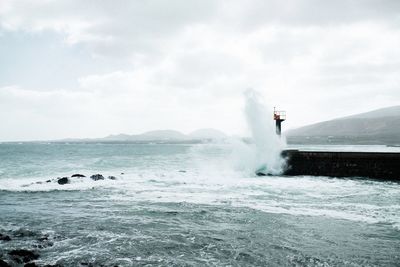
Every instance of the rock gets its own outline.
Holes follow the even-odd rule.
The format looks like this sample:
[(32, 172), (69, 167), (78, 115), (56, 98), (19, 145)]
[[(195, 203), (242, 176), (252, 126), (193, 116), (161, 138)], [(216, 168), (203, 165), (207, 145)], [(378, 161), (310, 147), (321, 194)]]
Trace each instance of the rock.
[(116, 180), (116, 177), (114, 176), (108, 176), (108, 179), (115, 180)]
[(47, 180), (46, 183), (50, 183), (51, 181), (52, 180)]
[(33, 262), (31, 262), (26, 264), (25, 263), (24, 267), (38, 267), (38, 265), (37, 265)]
[(264, 170), (259, 170), (254, 173), (258, 176), (272, 176), (274, 175)]
[[(95, 267), (105, 267), (104, 265), (96, 263), (88, 262), (80, 262), (81, 267), (82, 266)], [(114, 266), (116, 266), (115, 264)]]
[(121, 171), (121, 175), (124, 175), (123, 171), (122, 173)]
[(0, 233), (0, 240), (5, 241), (11, 241), (11, 239), (8, 235), (4, 235)]
[(62, 185), (70, 183), (69, 182), (69, 181), (68, 177), (62, 177), (64, 178), (60, 178), (57, 180), (58, 184)]
[(26, 263), (30, 261), (35, 260), (39, 258), (39, 255), (32, 251), (27, 250), (23, 249), (14, 249), (16, 250), (11, 250), (8, 254), (18, 263), (22, 263), (22, 262)]
[(105, 179), (103, 175), (99, 174), (95, 174), (95, 175), (90, 176), (91, 179), (95, 181), (102, 180), (104, 180)]
[(16, 237), (32, 237), (37, 235), (37, 233), (28, 229), (24, 228), (20, 228), (17, 230), (13, 231), (13, 235)]
[(74, 174), (70, 177), (87, 177), (85, 175), (81, 174)]
[(187, 173), (186, 172), (185, 170), (179, 170), (179, 172), (183, 173)]
[(48, 235), (44, 235), (40, 237), (37, 239), (40, 243), (41, 242), (48, 241)]
[(37, 248), (42, 249), (44, 248), (53, 246), (54, 244), (53, 242), (49, 240), (49, 236), (48, 235), (44, 235), (42, 236), (38, 238), (37, 237), (37, 241), (40, 243), (34, 246)]
[(10, 265), (6, 262), (0, 259), (0, 267), (11, 267), (11, 265)]
[(94, 263), (86, 262), (80, 262), (81, 266), (85, 266), (92, 267), (97, 266), (93, 264)]
[(35, 248), (43, 249), (44, 248), (51, 247), (55, 244), (53, 242), (47, 241), (49, 242), (44, 242), (41, 244), (34, 245)]
[(0, 236), (0, 240), (5, 241), (11, 241), (11, 238), (8, 236), (2, 236), (1, 238)]

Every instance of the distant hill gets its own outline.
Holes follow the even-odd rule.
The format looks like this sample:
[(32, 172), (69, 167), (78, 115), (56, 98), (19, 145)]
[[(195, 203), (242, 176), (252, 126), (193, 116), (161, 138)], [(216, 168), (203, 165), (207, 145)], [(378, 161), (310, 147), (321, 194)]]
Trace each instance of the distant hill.
[(346, 117), (343, 119), (350, 118), (373, 118), (392, 117), (399, 117), (400, 115), (400, 106), (393, 106), (391, 107), (390, 107), (379, 109), (364, 113), (354, 115)]
[(171, 130), (154, 130), (156, 131), (151, 131), (136, 135), (118, 134), (120, 135), (111, 135), (101, 139), (105, 140), (124, 141), (148, 141), (157, 140), (161, 141), (174, 140), (186, 140), (187, 138), (184, 134), (177, 131)]
[(102, 138), (86, 139), (68, 139), (58, 140), (55, 142), (100, 142), (115, 143), (122, 142), (145, 143), (151, 142), (162, 143), (200, 143), (205, 141), (216, 140), (222, 140), (228, 137), (222, 132), (218, 130), (212, 129), (199, 129), (187, 135), (175, 130), (158, 130), (146, 132), (141, 134), (133, 135), (124, 134), (110, 135), (106, 137)]
[(351, 144), (400, 144), (400, 106), (394, 106), (373, 111), (332, 120), (318, 123), (310, 125), (287, 131), (286, 135), (289, 143), (324, 143)]
[(188, 136), (189, 138), (194, 139), (210, 139), (215, 140), (226, 139), (227, 137), (228, 136), (224, 133), (218, 130), (209, 128), (205, 128), (207, 129), (201, 129), (191, 132)]

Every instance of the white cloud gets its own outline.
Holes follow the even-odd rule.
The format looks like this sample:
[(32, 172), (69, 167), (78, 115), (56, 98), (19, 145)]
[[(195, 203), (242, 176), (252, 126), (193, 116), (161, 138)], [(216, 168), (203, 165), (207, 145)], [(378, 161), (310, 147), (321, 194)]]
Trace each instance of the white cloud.
[[(0, 7), (0, 26), (6, 39), (9, 32), (41, 32), (52, 31), (65, 37), (64, 41), (71, 46), (82, 46), (95, 58), (101, 57), (102, 61), (94, 60), (92, 64), (107, 64), (111, 72), (76, 76), (78, 87), (68, 89), (61, 83), (53, 90), (36, 92), (34, 87), (2, 87), (0, 93), (1, 111), (7, 110), (9, 115), (3, 115), (1, 119), (10, 121), (9, 116), (19, 117), (22, 124), (29, 112), (30, 127), (34, 121), (42, 123), (43, 131), (19, 135), (21, 139), (79, 136), (98, 136), (121, 132), (133, 133), (158, 128), (171, 128), (188, 131), (201, 127), (216, 127), (231, 133), (243, 133), (245, 126), (242, 114), (242, 92), (250, 86), (261, 91), (269, 103), (287, 109), (289, 127), (400, 103), (400, 50), (399, 10), (397, 1), (341, 1), (329, 2), (298, 0), (285, 5), (280, 1), (252, 1), (245, 4), (241, 1), (105, 1), (99, 2), (83, 1), (49, 1), (3, 1)], [(0, 137), (10, 140), (21, 127), (12, 122), (9, 133)], [(57, 125), (61, 129), (64, 122), (69, 130), (52, 132), (47, 125)], [(128, 61), (124, 69), (114, 62)]]

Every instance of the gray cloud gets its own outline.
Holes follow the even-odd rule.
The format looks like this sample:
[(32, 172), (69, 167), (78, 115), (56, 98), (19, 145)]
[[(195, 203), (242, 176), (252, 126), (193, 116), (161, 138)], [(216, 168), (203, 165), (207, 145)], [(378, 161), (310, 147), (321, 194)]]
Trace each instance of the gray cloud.
[[(245, 126), (242, 115), (242, 92), (250, 86), (260, 90), (268, 102), (287, 109), (289, 118), (284, 127), (289, 127), (400, 103), (400, 32), (399, 27), (400, 1), (331, 1), (301, 0), (286, 2), (274, 0), (230, 1), (70, 1), (1, 1), (0, 6), (0, 38), (10, 43), (7, 47), (8, 60), (3, 62), (0, 74), (4, 77), (0, 85), (0, 115), (0, 119), (7, 127), (0, 135), (0, 139), (61, 138), (71, 136), (98, 136), (121, 132), (131, 133), (158, 128), (174, 128), (187, 131), (202, 127), (216, 127), (231, 133), (243, 133)], [(12, 35), (18, 35), (29, 43), (25, 46), (14, 46)], [(73, 130), (53, 131), (49, 125), (62, 128), (63, 123)], [(29, 131), (35, 125), (40, 125), (42, 130)], [(44, 66), (43, 71), (38, 71), (38, 66)], [(11, 60), (19, 55), (21, 60)]]
[[(362, 21), (378, 20), (383, 21), (393, 20), (398, 22), (400, 11), (400, 2), (395, 0), (385, 0), (381, 1), (375, 0), (344, 0), (334, 1), (302, 0), (286, 1), (272, 0), (266, 1), (260, 0), (253, 0), (243, 5), (241, 1), (236, 1), (229, 17), (234, 22), (235, 16), (239, 13), (238, 25), (242, 24), (252, 28), (260, 25), (273, 23), (278, 24), (297, 26), (301, 25), (305, 26), (322, 25), (336, 25), (352, 23)], [(230, 8), (231, 2), (226, 7)]]

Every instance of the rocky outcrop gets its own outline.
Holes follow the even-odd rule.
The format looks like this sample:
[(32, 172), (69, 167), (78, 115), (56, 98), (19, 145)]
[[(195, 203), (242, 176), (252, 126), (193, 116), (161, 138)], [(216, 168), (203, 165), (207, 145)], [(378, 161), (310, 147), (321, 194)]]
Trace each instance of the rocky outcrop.
[(20, 228), (14, 231), (13, 232), (13, 236), (18, 237), (33, 237), (37, 235), (38, 233), (25, 228)]
[(3, 241), (11, 241), (11, 239), (8, 235), (4, 235), (0, 233), (0, 240)]
[(10, 265), (5, 261), (0, 259), (0, 267), (11, 267), (11, 265)]
[(37, 248), (42, 249), (44, 248), (53, 246), (55, 244), (49, 239), (49, 235), (46, 234), (41, 236), (36, 240), (40, 243), (34, 246)]
[(93, 174), (95, 175), (91, 175), (90, 178), (95, 181), (102, 180), (104, 180), (105, 179), (103, 175), (99, 174)]
[(39, 255), (32, 251), (24, 249), (14, 249), (16, 250), (11, 250), (8, 254), (12, 257), (15, 262), (20, 263), (27, 263), (33, 260), (35, 260), (39, 258)]
[[(1, 229), (0, 237), (8, 239), (8, 238), (12, 239), (11, 245), (8, 249), (3, 245), (0, 244), (2, 247), (0, 250), (0, 267), (17, 266), (26, 266), (30, 267), (35, 266), (62, 267), (59, 265), (44, 265), (36, 263), (36, 261), (40, 256), (40, 252), (41, 250), (54, 245), (55, 238), (59, 240), (60, 236), (54, 236), (50, 234), (24, 228), (18, 228), (20, 229), (6, 231), (6, 230)], [(15, 246), (22, 243), (20, 241), (26, 242), (30, 246), (35, 248), (32, 250), (25, 247), (19, 248)]]
[(68, 184), (70, 182), (68, 177), (62, 177), (64, 178), (60, 178), (57, 180), (58, 184), (63, 185)]
[(26, 267), (39, 267), (39, 266), (35, 264), (37, 263), (32, 262), (28, 263), (27, 263), (23, 266)]
[(85, 175), (81, 174), (74, 174), (70, 177), (78, 177), (82, 178), (83, 177), (87, 177)]
[[(79, 181), (83, 180), (77, 178), (83, 178), (87, 176), (77, 173), (72, 175), (70, 176), (72, 177), (58, 177), (53, 179), (49, 179), (44, 181), (40, 181), (31, 183), (30, 184), (22, 185), (22, 187), (27, 187), (31, 185), (38, 184), (53, 183), (57, 182), (59, 185), (63, 185), (68, 184), (74, 181)], [(90, 176), (90, 178), (94, 181), (105, 180), (106, 178), (101, 174), (95, 174)], [(106, 177), (108, 178), (106, 179), (113, 180), (117, 180), (116, 176), (111, 175)], [(121, 173), (122, 176), (125, 173)], [(1, 237), (0, 240), (2, 240)]]

